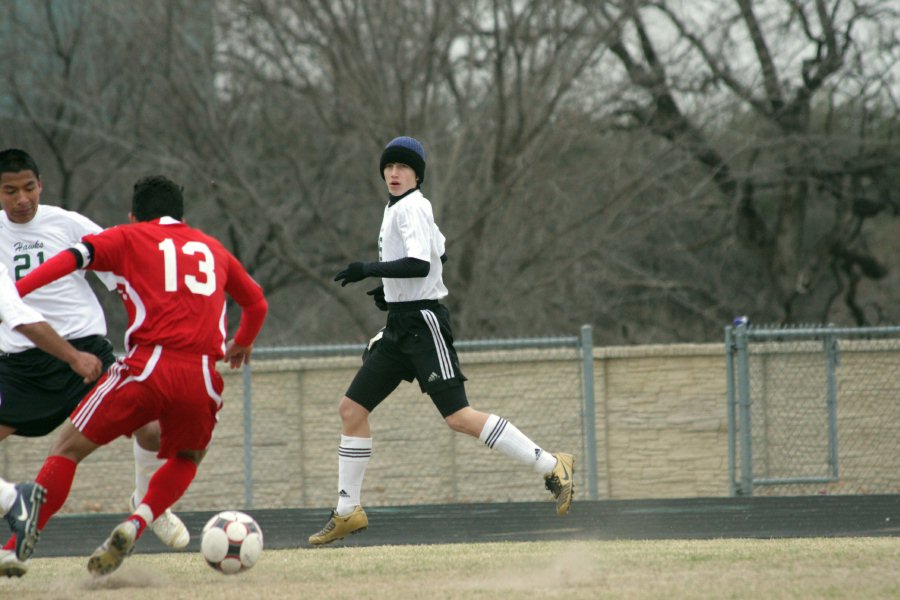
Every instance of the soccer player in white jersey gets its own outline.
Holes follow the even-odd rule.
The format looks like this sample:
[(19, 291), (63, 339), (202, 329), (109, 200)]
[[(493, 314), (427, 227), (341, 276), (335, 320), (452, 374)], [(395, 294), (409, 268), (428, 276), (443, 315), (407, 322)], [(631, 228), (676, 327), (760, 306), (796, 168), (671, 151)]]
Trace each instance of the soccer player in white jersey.
[[(57, 334), (39, 313), (24, 303), (20, 298), (3, 264), (0, 262), (0, 319), (8, 327), (23, 335), (36, 346), (69, 366), (86, 384), (95, 380), (102, 374), (103, 366), (99, 358), (90, 353), (79, 351)], [(10, 525), (15, 541), (15, 549), (0, 551), (0, 571), (7, 576), (20, 576), (25, 573), (21, 566), (33, 550), (40, 507), (45, 499), (46, 489), (33, 482), (14, 484), (0, 477), (0, 512)], [(0, 395), (0, 407), (4, 400)]]
[[(7, 149), (0, 152), (0, 261), (8, 270), (6, 278), (17, 281), (57, 253), (79, 242), (83, 236), (103, 231), (100, 226), (80, 214), (57, 207), (41, 204), (42, 181), (36, 161), (24, 150)], [(65, 364), (38, 348), (27, 338), (4, 323), (0, 325), (0, 392), (0, 441), (11, 435), (34, 437), (46, 435), (62, 424), (92, 386), (80, 380)], [(58, 333), (76, 348), (97, 355), (107, 369), (115, 360), (113, 346), (106, 337), (107, 329), (103, 311), (83, 272), (76, 272), (36, 291), (27, 298), (26, 303), (37, 310)], [(147, 491), (150, 478), (163, 463), (157, 456), (159, 445), (159, 425), (152, 423), (137, 432), (133, 439), (136, 487), (129, 500), (132, 507), (138, 505)], [(183, 522), (168, 510), (153, 523), (152, 528), (165, 544), (177, 550), (189, 544), (189, 533)], [(116, 280), (110, 273), (96, 273), (110, 291), (116, 288)], [(15, 540), (10, 539), (3, 549), (10, 550)], [(24, 569), (25, 565), (16, 565), (15, 572)]]
[(352, 262), (334, 278), (343, 286), (370, 277), (383, 277), (383, 288), (370, 291), (378, 307), (387, 311), (387, 322), (376, 345), (371, 344), (363, 363), (338, 406), (343, 431), (339, 448), (338, 502), (325, 527), (309, 538), (309, 543), (317, 546), (329, 543), (367, 528), (368, 519), (361, 505), (360, 494), (365, 470), (372, 454), (372, 439), (368, 415), (403, 381), (417, 380), (422, 391), (428, 394), (450, 429), (479, 438), (484, 444), (532, 468), (543, 477), (547, 488), (556, 499), (556, 513), (562, 516), (568, 513), (574, 494), (574, 458), (571, 454), (546, 452), (503, 417), (478, 411), (469, 406), (456, 352), (447, 308), (439, 302), (449, 293), (442, 280), (442, 265), (446, 258), (445, 239), (434, 220), (431, 204), (421, 191), (425, 170), (425, 150), (415, 138), (401, 136), (390, 141), (381, 154), (379, 166), (389, 194), (379, 235), (379, 260), (375, 262)]

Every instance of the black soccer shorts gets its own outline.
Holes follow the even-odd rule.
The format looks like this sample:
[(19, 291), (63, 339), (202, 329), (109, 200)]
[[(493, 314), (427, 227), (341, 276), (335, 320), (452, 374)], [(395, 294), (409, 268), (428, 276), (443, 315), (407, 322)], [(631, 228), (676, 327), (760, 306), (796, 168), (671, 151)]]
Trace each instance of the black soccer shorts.
[[(21, 352), (0, 355), (0, 424), (15, 428), (15, 435), (27, 437), (39, 437), (49, 434), (64, 421), (94, 385), (94, 381), (85, 385), (82, 377), (73, 371), (68, 364), (36, 348)], [(76, 349), (94, 354), (102, 361), (105, 371), (115, 360), (114, 350), (110, 340), (98, 335), (68, 340)]]
[(460, 369), (449, 320), (449, 311), (435, 300), (389, 304), (387, 322), (382, 338), (369, 355), (349, 386), (346, 395), (371, 412), (403, 381), (417, 380), (422, 391), (430, 396), (444, 418), (468, 405), (463, 383), (466, 379)]

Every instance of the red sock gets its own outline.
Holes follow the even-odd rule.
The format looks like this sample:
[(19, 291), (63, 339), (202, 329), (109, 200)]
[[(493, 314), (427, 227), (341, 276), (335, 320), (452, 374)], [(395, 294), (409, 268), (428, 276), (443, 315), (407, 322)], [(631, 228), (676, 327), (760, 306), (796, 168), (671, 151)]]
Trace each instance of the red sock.
[(148, 490), (141, 502), (151, 509), (154, 519), (175, 503), (185, 492), (195, 477), (197, 470), (197, 465), (189, 459), (176, 457), (168, 459), (155, 473), (149, 483)]
[(77, 467), (77, 463), (61, 456), (55, 455), (47, 458), (35, 481), (47, 489), (46, 500), (42, 506), (38, 522), (38, 529), (42, 530), (51, 517), (62, 508), (69, 494)]
[[(38, 529), (42, 531), (48, 521), (64, 504), (69, 494), (77, 466), (73, 460), (56, 455), (47, 458), (35, 480), (39, 484), (47, 489), (46, 499), (41, 508), (38, 523)], [(6, 543), (2, 549), (15, 549), (15, 539), (13, 535)]]

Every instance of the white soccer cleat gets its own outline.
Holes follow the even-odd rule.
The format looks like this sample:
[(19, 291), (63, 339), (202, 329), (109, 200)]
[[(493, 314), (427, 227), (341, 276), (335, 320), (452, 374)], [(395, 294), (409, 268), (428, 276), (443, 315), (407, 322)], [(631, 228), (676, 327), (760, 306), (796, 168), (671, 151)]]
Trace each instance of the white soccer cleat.
[(137, 538), (138, 522), (134, 520), (128, 520), (119, 524), (103, 544), (95, 550), (88, 562), (87, 568), (90, 573), (95, 576), (107, 575), (118, 569), (126, 558), (132, 554)]
[(9, 577), (21, 577), (27, 573), (29, 564), (25, 561), (20, 561), (14, 551), (10, 550), (0, 550), (0, 576)]
[(155, 520), (150, 527), (158, 538), (166, 545), (171, 548), (180, 550), (188, 546), (190, 539), (190, 535), (188, 530), (183, 521), (168, 509)]
[[(190, 535), (188, 530), (182, 520), (173, 513), (170, 509), (166, 509), (166, 511), (158, 517), (150, 524), (150, 528), (158, 538), (167, 546), (173, 549), (179, 550), (187, 547), (190, 541)], [(132, 513), (136, 508), (134, 494), (129, 499), (129, 503)]]

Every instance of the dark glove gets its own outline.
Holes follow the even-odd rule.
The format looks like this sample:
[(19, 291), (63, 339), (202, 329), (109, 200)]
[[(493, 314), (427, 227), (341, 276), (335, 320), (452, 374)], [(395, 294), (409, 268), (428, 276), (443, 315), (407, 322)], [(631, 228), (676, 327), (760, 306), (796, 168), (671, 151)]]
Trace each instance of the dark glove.
[(365, 270), (365, 263), (361, 262), (353, 262), (348, 265), (347, 268), (341, 271), (334, 277), (334, 281), (341, 281), (342, 287), (350, 283), (359, 281), (367, 277)]
[(373, 301), (378, 309), (384, 311), (389, 310), (385, 298), (384, 290), (384, 286), (380, 285), (380, 286), (368, 291), (367, 294), (373, 297)]

